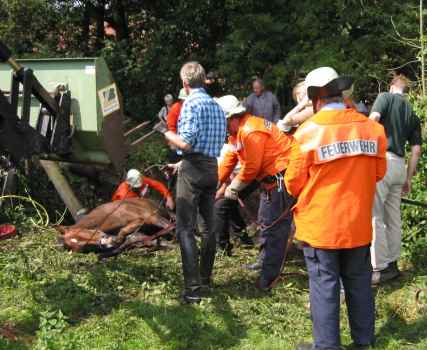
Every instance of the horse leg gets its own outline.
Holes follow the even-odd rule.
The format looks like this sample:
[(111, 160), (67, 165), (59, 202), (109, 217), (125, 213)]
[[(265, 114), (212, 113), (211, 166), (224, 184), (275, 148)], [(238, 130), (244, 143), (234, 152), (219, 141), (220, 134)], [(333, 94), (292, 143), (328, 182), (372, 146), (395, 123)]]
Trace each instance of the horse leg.
[(127, 235), (131, 234), (144, 224), (144, 220), (140, 219), (133, 221), (121, 228), (117, 236), (114, 240), (115, 244), (122, 244)]

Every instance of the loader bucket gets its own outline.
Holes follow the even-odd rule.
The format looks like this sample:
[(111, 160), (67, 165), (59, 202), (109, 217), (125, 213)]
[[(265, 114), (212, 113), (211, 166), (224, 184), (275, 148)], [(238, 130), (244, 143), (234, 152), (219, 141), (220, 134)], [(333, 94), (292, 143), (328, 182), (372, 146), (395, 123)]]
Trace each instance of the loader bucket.
[[(71, 92), (71, 99), (72, 149), (71, 153), (66, 155), (50, 154), (41, 154), (40, 159), (55, 160), (69, 162), (111, 165), (119, 172), (123, 168), (128, 151), (125, 142), (123, 123), (123, 113), (121, 95), (103, 58), (84, 58), (66, 59), (44, 59), (16, 60), (20, 65), (33, 70), (34, 74), (45, 89), (53, 94), (58, 86), (65, 85)], [(5, 63), (0, 63), (0, 89), (7, 95), (11, 88), (11, 80), (13, 72), (10, 66)], [(34, 98), (31, 104), (30, 125), (36, 129), (40, 110), (40, 103)]]

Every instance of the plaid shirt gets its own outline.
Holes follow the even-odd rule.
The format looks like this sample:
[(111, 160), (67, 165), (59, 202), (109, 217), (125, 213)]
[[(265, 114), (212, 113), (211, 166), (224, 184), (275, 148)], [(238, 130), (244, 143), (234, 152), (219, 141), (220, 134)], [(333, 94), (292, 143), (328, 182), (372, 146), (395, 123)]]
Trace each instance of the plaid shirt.
[(190, 95), (185, 101), (182, 107), (178, 123), (178, 133), (184, 142), (192, 146), (188, 153), (200, 153), (211, 157), (215, 157), (219, 156), (226, 137), (226, 121), (225, 114), (217, 103), (206, 92), (203, 88), (193, 89)]

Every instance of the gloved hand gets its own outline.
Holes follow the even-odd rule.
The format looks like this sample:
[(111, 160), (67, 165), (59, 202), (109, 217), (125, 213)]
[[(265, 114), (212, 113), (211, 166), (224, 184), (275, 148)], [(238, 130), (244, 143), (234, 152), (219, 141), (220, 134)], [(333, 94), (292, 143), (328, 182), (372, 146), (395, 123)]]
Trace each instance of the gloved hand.
[(166, 169), (171, 172), (172, 175), (175, 175), (179, 169), (181, 165), (181, 161), (180, 161), (176, 163), (170, 163), (166, 165)]
[(228, 187), (226, 189), (223, 197), (231, 200), (237, 200), (238, 198), (238, 193), (246, 187), (250, 183), (246, 183), (242, 181), (236, 176), (232, 181)]
[(168, 130), (166, 123), (165, 123), (162, 121), (158, 122), (158, 123), (154, 125), (153, 130), (158, 131), (160, 133), (165, 134)]
[(278, 121), (277, 123), (277, 127), (278, 127), (280, 131), (285, 132), (289, 132), (291, 129), (291, 125), (288, 124), (289, 121), (290, 120), (285, 117), (285, 118)]

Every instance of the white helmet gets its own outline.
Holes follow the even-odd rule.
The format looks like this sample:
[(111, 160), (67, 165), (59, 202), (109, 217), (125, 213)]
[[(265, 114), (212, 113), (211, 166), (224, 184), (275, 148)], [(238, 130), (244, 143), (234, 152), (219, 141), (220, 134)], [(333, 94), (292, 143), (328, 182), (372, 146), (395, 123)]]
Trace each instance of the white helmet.
[(136, 169), (131, 169), (127, 172), (126, 181), (132, 188), (138, 188), (142, 186), (142, 177), (140, 172)]
[(312, 71), (306, 76), (305, 80), (305, 84), (307, 87), (308, 98), (312, 99), (316, 97), (331, 97), (340, 96), (342, 92), (351, 88), (353, 81), (350, 77), (346, 76), (338, 76), (338, 74), (333, 68), (329, 67), (321, 67)]
[(227, 95), (219, 98), (215, 98), (215, 100), (220, 106), (225, 113), (227, 119), (235, 115), (241, 114), (246, 111), (246, 109), (243, 105), (235, 96), (231, 95)]

